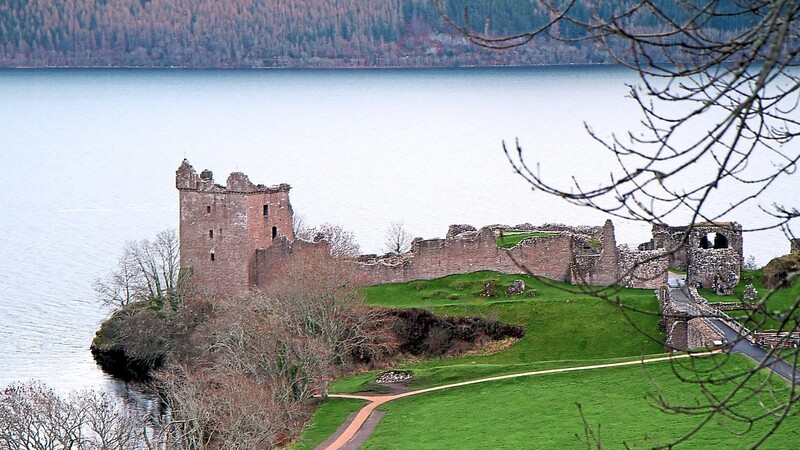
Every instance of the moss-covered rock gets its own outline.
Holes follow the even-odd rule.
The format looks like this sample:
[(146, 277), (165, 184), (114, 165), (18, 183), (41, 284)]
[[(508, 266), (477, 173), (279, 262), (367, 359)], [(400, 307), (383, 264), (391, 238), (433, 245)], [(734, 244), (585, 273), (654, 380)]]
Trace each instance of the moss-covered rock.
[(772, 289), (788, 287), (792, 285), (792, 281), (787, 278), (789, 274), (800, 271), (800, 253), (791, 253), (771, 260), (763, 269), (763, 282), (766, 287)]

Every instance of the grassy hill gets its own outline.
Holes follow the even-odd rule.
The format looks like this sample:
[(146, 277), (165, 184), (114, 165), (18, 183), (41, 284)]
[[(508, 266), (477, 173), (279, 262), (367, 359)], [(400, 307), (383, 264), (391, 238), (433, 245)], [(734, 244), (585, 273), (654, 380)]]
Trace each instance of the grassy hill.
[[(662, 395), (679, 402), (697, 405), (704, 403), (699, 386), (678, 380), (670, 363), (655, 363), (646, 367), (633, 366), (527, 377), (450, 389), (402, 399), (379, 407), (388, 412), (363, 448), (440, 448), (585, 448), (584, 424), (576, 404), (581, 402), (589, 427), (600, 434), (604, 444), (616, 448), (625, 442), (635, 448), (648, 448), (677, 439), (708, 416), (668, 415), (655, 407), (653, 396)], [(480, 272), (431, 280), (364, 288), (367, 303), (400, 308), (424, 307), (446, 315), (484, 315), (526, 327), (527, 336), (496, 353), (421, 361), (402, 361), (395, 368), (414, 371), (412, 390), (503, 374), (631, 360), (663, 352), (657, 314), (633, 313), (575, 291), (574, 286), (517, 275)], [(752, 445), (775, 420), (770, 416), (754, 424), (752, 432), (743, 437), (728, 432), (746, 430), (746, 423), (714, 416), (709, 426), (680, 448), (743, 448)], [(310, 427), (297, 448), (312, 448), (336, 430), (358, 403), (351, 400), (328, 399), (316, 413)], [(651, 290), (622, 289), (618, 295), (625, 305), (644, 311), (658, 312), (657, 300)], [(332, 392), (348, 393), (376, 389), (374, 372), (341, 379), (332, 384)], [(727, 372), (747, 371), (753, 363), (745, 358), (723, 356), (701, 362), (709, 367), (702, 375), (711, 377), (721, 369), (712, 365), (720, 363)], [(769, 439), (763, 448), (788, 448), (797, 436), (783, 430), (796, 429), (800, 421), (793, 416), (777, 435)], [(516, 278), (525, 280), (526, 293), (506, 297), (506, 289)], [(751, 415), (764, 409), (752, 399), (741, 402), (736, 411)], [(784, 380), (766, 380), (766, 373), (749, 383), (785, 386)], [(730, 389), (730, 383), (721, 382), (711, 388), (723, 392)], [(496, 297), (484, 297), (488, 286), (492, 285)]]
[[(663, 335), (658, 328), (658, 316), (654, 314), (630, 313), (626, 316), (620, 309), (587, 295), (568, 292), (576, 288), (567, 284), (548, 280), (544, 282), (528, 276), (499, 274), (483, 271), (470, 274), (454, 275), (438, 279), (364, 288), (368, 304), (395, 307), (424, 307), (440, 314), (455, 316), (483, 316), (497, 318), (502, 322), (523, 325), (526, 330), (526, 336), (504, 351), (487, 355), (474, 355), (403, 364), (397, 368), (416, 372), (413, 387), (425, 387), (487, 376), (546, 368), (580, 365), (588, 361), (634, 357), (661, 352)], [(658, 305), (652, 290), (624, 289), (620, 294), (627, 304), (646, 311), (658, 311)], [(525, 281), (527, 293), (506, 297), (506, 289), (511, 282), (518, 279)], [(333, 384), (333, 390), (350, 391), (359, 387), (355, 379)], [(487, 283), (494, 285), (497, 297), (493, 298), (480, 295)], [(637, 327), (656, 339), (651, 339), (639, 332)]]
[[(613, 58), (592, 40), (558, 41), (541, 37), (532, 45), (495, 53), (470, 44), (441, 18), (432, 0), (371, 1), (367, 0), (330, 1), (318, 0), (291, 1), (271, 0), (74, 0), (68, 1), (27, 0), (0, 2), (0, 67), (7, 67), (314, 67), (404, 67), (613, 63)], [(544, 5), (526, 0), (451, 0), (443, 3), (448, 16), (464, 24), (465, 7), (474, 24), (497, 35), (516, 34), (544, 24), (550, 14)], [(582, 1), (573, 3), (571, 10), (574, 17), (585, 20), (596, 14), (608, 18), (635, 3), (631, 0)], [(705, 35), (724, 39), (730, 32), (749, 28), (757, 16), (747, 13), (704, 22)], [(662, 21), (653, 14), (636, 14), (629, 18), (632, 27), (657, 31)], [(673, 2), (662, 2), (660, 9), (678, 21), (684, 11)], [(566, 39), (582, 36), (579, 29), (564, 23), (558, 30)], [(612, 46), (615, 55), (624, 55), (627, 44), (610, 40), (604, 44)]]

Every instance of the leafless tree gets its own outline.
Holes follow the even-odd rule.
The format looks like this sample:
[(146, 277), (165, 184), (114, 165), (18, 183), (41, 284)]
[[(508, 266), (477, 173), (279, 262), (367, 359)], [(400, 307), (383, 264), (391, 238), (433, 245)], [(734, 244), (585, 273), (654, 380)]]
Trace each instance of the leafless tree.
[[(618, 173), (612, 173), (607, 181), (597, 188), (597, 180), (574, 180), (571, 186), (552, 185), (541, 178), (542, 167), (528, 165), (521, 145), (506, 150), (516, 171), (537, 189), (626, 219), (660, 223), (679, 210), (690, 211), (693, 222), (716, 220), (762, 194), (767, 187), (795, 171), (800, 152), (790, 144), (800, 131), (797, 106), (800, 83), (796, 70), (800, 48), (800, 2), (775, 0), (732, 2), (718, 0), (663, 2), (644, 0), (621, 2), (617, 12), (604, 18), (594, 11), (584, 21), (573, 15), (578, 1), (539, 1), (551, 17), (534, 30), (509, 36), (487, 35), (472, 28), (468, 17), (461, 21), (448, 17), (448, 21), (478, 45), (499, 49), (523, 45), (539, 35), (562, 40), (592, 40), (605, 47), (618, 62), (639, 74), (641, 83), (630, 87), (629, 94), (642, 110), (642, 129), (604, 141), (587, 126), (588, 130), (618, 164)], [(739, 32), (720, 41), (708, 37), (703, 28), (711, 21), (739, 19), (746, 24)], [(711, 209), (708, 198), (733, 182), (748, 188), (723, 209)], [(798, 209), (777, 205), (771, 213), (779, 227), (798, 215)], [(583, 30), (581, 38), (564, 38), (558, 26)], [(636, 20), (644, 17), (657, 24), (642, 32)], [(626, 43), (625, 52), (618, 54), (610, 44), (612, 40)], [(689, 171), (694, 164), (703, 165), (704, 171)], [(435, 0), (442, 13), (445, 0)], [(771, 161), (768, 168), (755, 161)], [(704, 133), (693, 133), (695, 123)]]
[(152, 241), (145, 239), (138, 242), (128, 242), (117, 264), (117, 269), (104, 279), (96, 279), (93, 286), (99, 300), (104, 304), (118, 308), (123, 308), (137, 301), (148, 301), (160, 305), (166, 302), (172, 304), (173, 309), (180, 296), (185, 278), (179, 274), (179, 264), (178, 239), (175, 230), (166, 230), (159, 233)]
[(169, 449), (246, 449), (274, 447), (286, 429), (285, 411), (281, 410), (274, 397), (274, 386), (246, 373), (235, 371), (229, 367), (219, 366), (213, 369), (201, 367), (173, 366), (170, 370), (159, 375), (159, 384), (163, 402), (167, 407), (163, 416), (159, 417), (153, 428), (158, 431), (149, 435), (151, 446), (159, 445)]
[[(610, 2), (585, 2), (573, 0), (536, 0), (537, 11), (547, 11), (546, 17), (531, 18), (531, 30), (501, 36), (490, 33), (489, 19), (470, 17), (466, 8), (463, 16), (447, 15), (447, 0), (434, 0), (445, 19), (475, 44), (493, 49), (505, 49), (548, 38), (564, 42), (590, 41), (606, 51), (614, 60), (638, 74), (639, 82), (629, 86), (629, 96), (642, 113), (638, 128), (606, 138), (586, 124), (586, 129), (617, 168), (605, 180), (573, 178), (563, 185), (532, 160), (520, 141), (503, 148), (515, 171), (536, 190), (624, 219), (662, 225), (677, 217), (691, 224), (716, 221), (741, 208), (757, 204), (766, 222), (757, 229), (780, 227), (790, 237), (790, 222), (800, 216), (797, 206), (770, 203), (767, 190), (795, 174), (800, 153), (796, 138), (800, 132), (800, 71), (800, 0), (729, 1), (725, 0), (678, 1), (634, 0), (615, 2), (613, 8), (604, 8)], [(745, 424), (772, 420), (769, 430), (756, 442), (757, 447), (791, 414), (798, 397), (793, 384), (789, 389), (762, 378), (758, 368), (743, 371), (729, 369), (721, 360), (713, 368), (675, 367), (682, 379), (698, 384), (706, 398), (704, 405), (675, 405), (659, 397), (658, 402), (666, 411), (702, 415), (701, 424), (678, 441), (686, 440), (704, 424), (718, 417), (732, 417)], [(788, 310), (767, 314), (785, 330), (796, 330), (800, 299)], [(743, 414), (735, 407), (746, 399), (757, 399), (764, 406), (763, 413)], [(763, 324), (766, 316), (760, 312), (773, 292), (764, 295), (746, 319)], [(709, 32), (710, 25), (722, 21), (739, 23), (724, 34)], [(606, 291), (594, 291), (595, 295), (626, 308)], [(797, 350), (782, 353), (790, 364), (796, 368)], [(710, 385), (725, 385), (727, 389), (722, 395)], [(683, 242), (684, 246), (692, 230), (688, 228)]]
[(281, 445), (298, 436), (309, 414), (307, 403), (314, 394), (326, 394), (329, 380), (358, 364), (371, 361), (396, 349), (388, 329), (393, 322), (386, 315), (363, 306), (350, 263), (336, 258), (294, 262), (286, 267), (287, 276), (267, 292), (255, 293), (245, 299), (218, 298), (213, 302), (213, 312), (207, 321), (193, 332), (192, 343), (203, 350), (191, 358), (173, 359), (169, 367), (154, 374), (169, 414), (158, 419), (150, 440), (174, 448), (236, 449), (269, 448)]
[(391, 321), (382, 311), (365, 307), (358, 286), (362, 285), (349, 262), (337, 260), (321, 261), (316, 260), (297, 262), (287, 268), (287, 275), (266, 293), (276, 317), (280, 318), (282, 327), (294, 335), (305, 336), (309, 346), (314, 348), (314, 364), (318, 371), (317, 388), (323, 396), (327, 395), (329, 379), (353, 362), (378, 360), (382, 355), (390, 353), (393, 345), (386, 330)]
[(386, 233), (385, 240), (385, 247), (386, 251), (401, 254), (408, 252), (411, 248), (411, 244), (414, 237), (405, 229), (403, 221), (397, 221), (391, 223)]
[(356, 240), (353, 232), (345, 229), (341, 225), (337, 224), (325, 223), (319, 226), (307, 226), (302, 218), (295, 220), (295, 236), (301, 239), (312, 241), (324, 240), (329, 243), (331, 255), (335, 257), (354, 257), (359, 255), (360, 251), (360, 247)]
[(142, 448), (145, 425), (140, 416), (120, 399), (116, 399), (105, 393), (89, 392), (76, 393), (65, 397), (59, 395), (50, 388), (40, 383), (11, 384), (0, 393), (0, 447), (10, 449), (71, 449), (78, 450), (115, 449), (122, 450)]
[(292, 221), (293, 228), (295, 236), (303, 238), (305, 240), (312, 240), (313, 236), (311, 235), (309, 230), (310, 228), (308, 224), (304, 215), (300, 214), (293, 214)]

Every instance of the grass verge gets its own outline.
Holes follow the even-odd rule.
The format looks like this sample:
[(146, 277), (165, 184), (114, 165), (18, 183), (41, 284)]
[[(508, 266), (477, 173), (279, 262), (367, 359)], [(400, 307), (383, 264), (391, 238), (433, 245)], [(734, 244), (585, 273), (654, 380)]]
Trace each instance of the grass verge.
[(312, 417), (310, 422), (297, 442), (290, 448), (293, 450), (308, 450), (313, 449), (323, 442), (335, 432), (344, 422), (351, 413), (360, 409), (364, 406), (366, 402), (355, 399), (330, 398), (320, 404)]

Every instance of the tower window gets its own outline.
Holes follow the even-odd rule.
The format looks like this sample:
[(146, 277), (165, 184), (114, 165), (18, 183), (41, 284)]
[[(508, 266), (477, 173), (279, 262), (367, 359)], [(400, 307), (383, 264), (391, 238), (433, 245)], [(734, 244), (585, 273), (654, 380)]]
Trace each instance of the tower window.
[(263, 216), (268, 216), (269, 209), (269, 205), (265, 205), (267, 204), (263, 205)]
[(210, 255), (210, 259), (211, 261), (215, 261), (215, 253), (211, 252)]
[(211, 213), (211, 206), (206, 206), (206, 209), (207, 213)]
[(704, 249), (723, 249), (729, 247), (729, 243), (727, 238), (723, 234), (715, 232), (712, 232), (705, 235), (701, 238), (699, 246)]
[(209, 238), (214, 238), (214, 230), (212, 229), (213, 230), (209, 230)]
[(278, 231), (276, 226), (273, 226), (272, 229), (272, 239), (275, 239), (277, 237)]

